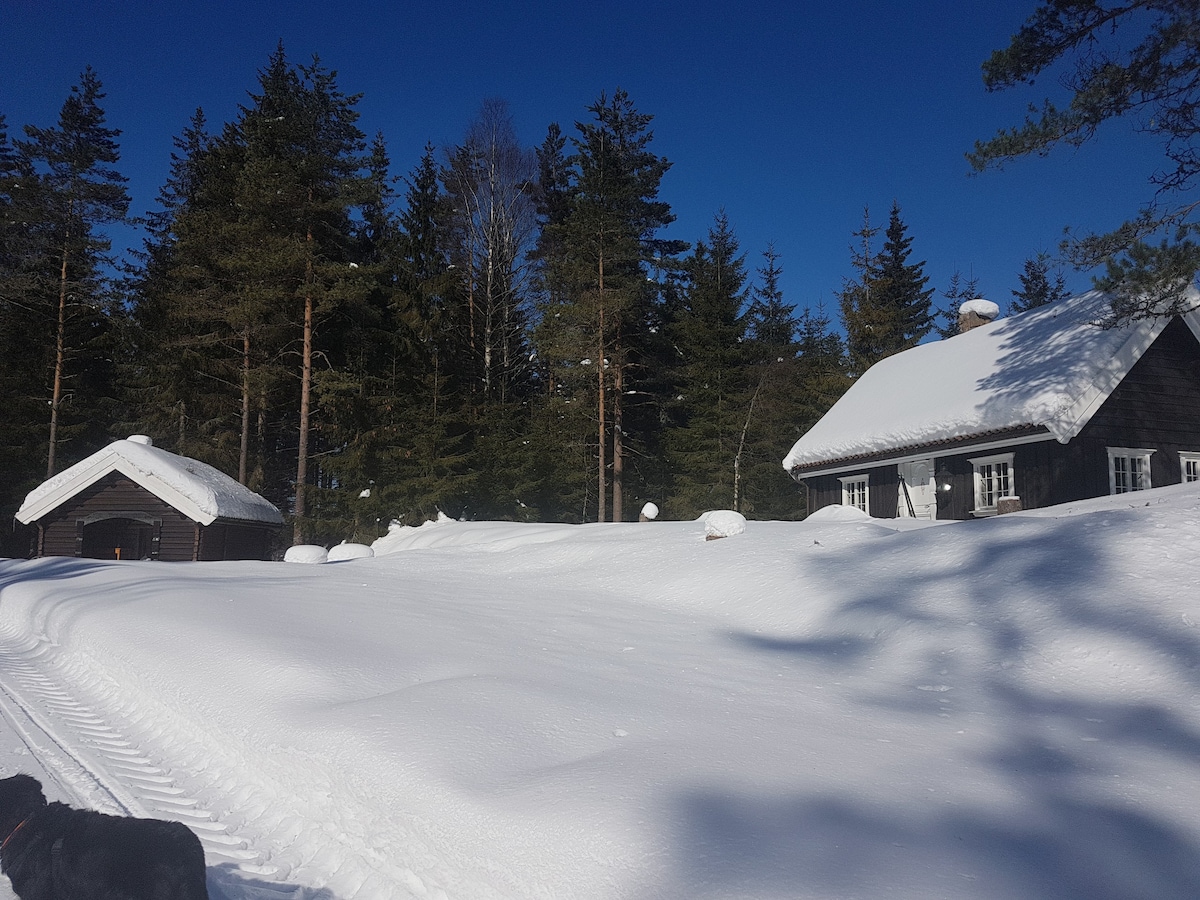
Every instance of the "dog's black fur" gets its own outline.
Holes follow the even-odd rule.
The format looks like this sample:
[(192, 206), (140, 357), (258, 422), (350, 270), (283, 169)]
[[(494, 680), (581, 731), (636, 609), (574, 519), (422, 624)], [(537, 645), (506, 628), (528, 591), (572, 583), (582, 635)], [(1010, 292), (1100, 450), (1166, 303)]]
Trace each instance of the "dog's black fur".
[(196, 836), (183, 823), (153, 819), (124, 818), (47, 802), (40, 783), (31, 776), (21, 774), (0, 780), (0, 870), (10, 878), (15, 893), (22, 900), (208, 900), (203, 850)]

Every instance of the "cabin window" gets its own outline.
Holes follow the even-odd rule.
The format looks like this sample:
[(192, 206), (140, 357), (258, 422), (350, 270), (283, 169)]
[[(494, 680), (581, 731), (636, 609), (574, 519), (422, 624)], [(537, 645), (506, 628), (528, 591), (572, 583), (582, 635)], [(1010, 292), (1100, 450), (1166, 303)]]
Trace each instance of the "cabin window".
[(973, 511), (975, 515), (991, 515), (997, 512), (999, 499), (1013, 496), (1013, 475), (1014, 453), (998, 455), (972, 459), (974, 488), (974, 507)]
[(869, 480), (867, 475), (863, 474), (839, 478), (842, 488), (842, 505), (854, 507), (864, 512), (869, 512)]
[(1148, 489), (1152, 486), (1151, 480), (1150, 457), (1154, 451), (1148, 449), (1108, 448), (1110, 494), (1117, 494)]
[(1200, 481), (1200, 453), (1192, 452), (1180, 452), (1181, 478), (1181, 482), (1186, 483)]

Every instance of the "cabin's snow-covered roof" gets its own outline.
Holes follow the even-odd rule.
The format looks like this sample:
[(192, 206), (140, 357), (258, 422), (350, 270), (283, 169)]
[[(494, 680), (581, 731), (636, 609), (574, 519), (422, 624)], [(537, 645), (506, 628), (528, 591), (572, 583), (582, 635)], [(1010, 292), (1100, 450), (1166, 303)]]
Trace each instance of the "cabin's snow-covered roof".
[(196, 522), (207, 525), (219, 518), (275, 524), (282, 524), (282, 517), (278, 509), (264, 498), (212, 466), (152, 446), (146, 438), (137, 437), (117, 441), (49, 479), (29, 493), (16, 515), (17, 520), (27, 524), (40, 518), (108, 474), (119, 472)]
[[(863, 374), (818, 423), (797, 441), (783, 461), (784, 469), (821, 467), (861, 457), (1026, 428), (1042, 428), (1063, 444), (1075, 437), (1170, 320), (1151, 320), (1108, 330), (1095, 324), (1109, 312), (1107, 295), (1091, 292), (1024, 313), (998, 320), (944, 340), (924, 344), (878, 362)], [(1200, 312), (1183, 316), (1192, 331), (1200, 338)]]

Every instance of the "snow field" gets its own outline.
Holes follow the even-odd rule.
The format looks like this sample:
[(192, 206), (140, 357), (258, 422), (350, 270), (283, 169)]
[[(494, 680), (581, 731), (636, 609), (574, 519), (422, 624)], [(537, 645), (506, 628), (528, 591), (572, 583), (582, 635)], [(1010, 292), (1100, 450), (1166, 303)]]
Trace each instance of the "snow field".
[(197, 813), (215, 887), (230, 900), (386, 898), (832, 898), (1191, 897), (1199, 894), (1200, 634), (1199, 492), (1193, 486), (969, 523), (881, 522), (835, 509), (800, 524), (747, 522), (743, 533), (707, 542), (704, 521), (578, 527), (444, 522), (395, 530), (374, 545), (375, 557), (328, 565), (95, 563), (61, 560), (0, 563), (0, 634), (28, 669), (57, 686), (43, 695), (0, 660), (0, 681), (108, 785), (147, 809)]

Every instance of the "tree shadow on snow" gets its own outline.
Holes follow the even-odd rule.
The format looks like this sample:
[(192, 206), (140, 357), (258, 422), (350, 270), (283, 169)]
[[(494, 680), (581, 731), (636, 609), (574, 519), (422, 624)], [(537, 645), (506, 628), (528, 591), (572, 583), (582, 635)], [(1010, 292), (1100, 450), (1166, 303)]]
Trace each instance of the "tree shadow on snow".
[(64, 557), (35, 560), (0, 560), (0, 593), (6, 588), (19, 583), (29, 581), (63, 580), (82, 576), (105, 565), (104, 562)]
[(1128, 900), (1135, 897), (1178, 900), (1200, 896), (1200, 849), (1175, 827), (1128, 807), (1083, 801), (1064, 794), (1047, 795), (1037, 811), (1022, 821), (977, 810), (953, 810), (927, 818), (863, 798), (835, 797), (759, 798), (700, 792), (681, 798), (676, 812), (687, 824), (682, 852), (687, 861), (685, 895), (692, 898), (829, 896), (952, 897), (974, 896), (1036, 898), (1059, 900)]
[(327, 889), (316, 889), (272, 881), (248, 875), (231, 863), (207, 868), (207, 879), (210, 900), (340, 900), (337, 896)]
[[(1200, 685), (1200, 636), (1154, 602), (1153, 561), (1131, 562), (1125, 527), (1136, 511), (1109, 510), (1055, 521), (1013, 517), (914, 531), (826, 553), (808, 552), (799, 565), (807, 589), (836, 599), (825, 619), (801, 639), (738, 632), (729, 638), (752, 653), (787, 654), (811, 677), (850, 669), (864, 676), (846, 682), (846, 704), (855, 716), (889, 716), (943, 730), (974, 726), (974, 740), (944, 749), (960, 785), (920, 803), (908, 789), (887, 797), (877, 777), (861, 792), (839, 788), (790, 796), (710, 785), (675, 796), (668, 827), (681, 836), (675, 882), (692, 898), (747, 896), (1021, 897), (1036, 900), (1121, 900), (1137, 896), (1167, 900), (1200, 897), (1200, 852), (1187, 795), (1170, 805), (1170, 777), (1193, 786), (1200, 778), (1200, 730), (1191, 701)], [(1088, 673), (1103, 672), (1110, 649), (1116, 662), (1147, 662), (1179, 692), (1111, 691), (1087, 683)], [(1137, 665), (1116, 680), (1141, 688)], [(870, 664), (888, 666), (888, 678), (864, 674)], [(973, 770), (985, 784), (963, 788)], [(848, 582), (844, 573), (854, 566), (865, 576)], [(895, 573), (877, 581), (864, 574), (872, 570)], [(929, 762), (930, 778), (939, 778), (939, 762)]]

